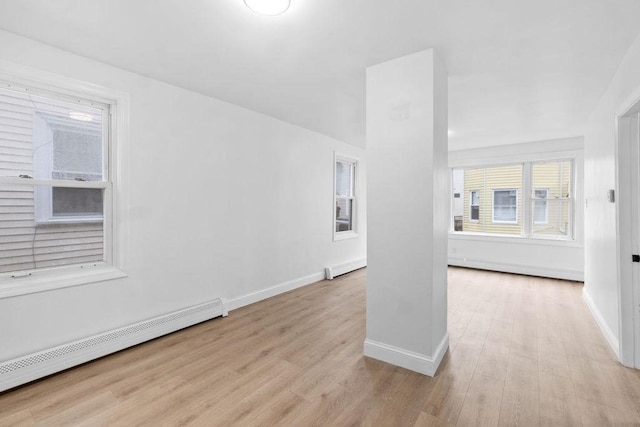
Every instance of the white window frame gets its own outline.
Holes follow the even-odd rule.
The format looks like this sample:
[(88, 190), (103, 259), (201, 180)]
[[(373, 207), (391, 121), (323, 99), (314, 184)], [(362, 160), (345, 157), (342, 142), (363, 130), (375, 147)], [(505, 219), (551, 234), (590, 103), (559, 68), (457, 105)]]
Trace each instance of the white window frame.
[[(518, 207), (519, 197), (519, 193), (518, 189), (514, 188), (498, 188), (496, 189), (492, 189), (492, 198), (491, 202), (492, 210), (492, 223), (499, 224), (518, 224), (519, 212)], [(507, 192), (515, 191), (516, 195), (515, 210), (515, 218), (513, 221), (501, 220), (496, 220), (495, 215), (495, 196), (496, 192)]]
[(127, 144), (129, 121), (129, 97), (126, 93), (30, 68), (0, 60), (0, 87), (16, 91), (21, 91), (68, 101), (91, 104), (109, 105), (109, 120), (105, 121), (108, 128), (108, 142), (104, 144), (106, 169), (104, 181), (100, 182), (8, 177), (0, 177), (0, 184), (13, 185), (41, 185), (76, 188), (95, 188), (104, 190), (103, 247), (103, 260), (98, 262), (11, 272), (0, 274), (0, 299), (5, 298), (122, 278), (128, 276), (125, 272), (127, 256), (126, 252), (128, 231), (125, 221), (120, 220), (127, 209), (125, 202), (127, 198), (122, 183), (126, 181), (126, 172), (123, 166)]
[[(522, 231), (519, 235), (480, 231), (455, 231), (451, 215), (449, 237), (462, 240), (466, 239), (508, 242), (518, 241), (530, 244), (550, 244), (571, 247), (583, 247), (584, 241), (582, 223), (584, 216), (583, 203), (576, 202), (584, 200), (584, 190), (582, 185), (583, 175), (583, 152), (576, 142), (569, 141), (566, 149), (555, 151), (536, 151), (528, 149), (523, 153), (515, 153), (507, 155), (501, 155), (495, 148), (483, 149), (484, 153), (479, 155), (477, 151), (470, 151), (450, 160), (449, 168), (451, 172), (457, 169), (484, 169), (519, 164), (523, 164), (523, 191), (532, 188), (531, 166), (536, 163), (557, 162), (567, 161), (571, 163), (570, 187), (571, 193), (567, 199), (570, 211), (569, 226), (564, 236), (554, 235), (536, 234), (532, 233), (531, 208), (531, 197), (527, 196), (522, 199), (523, 208)], [(497, 156), (501, 158), (497, 161), (493, 161)]]
[[(474, 223), (479, 222), (480, 218), (480, 205), (481, 207), (480, 198), (480, 190), (470, 190), (469, 195), (469, 221)], [(473, 219), (472, 217), (472, 213), (473, 209), (471, 209), (475, 206), (479, 207), (478, 208), (478, 219)], [(478, 195), (478, 203), (477, 205), (473, 205), (473, 193), (479, 194)]]
[[(333, 241), (337, 241), (359, 237), (358, 236), (357, 228), (358, 224), (358, 188), (359, 180), (358, 176), (359, 170), (359, 159), (354, 157), (334, 152), (333, 173), (333, 202), (332, 206), (333, 218), (332, 226), (333, 234)], [(351, 200), (352, 206), (351, 220), (352, 222), (352, 229), (344, 231), (336, 231), (337, 215), (336, 205), (338, 200), (337, 190), (337, 163), (340, 162), (349, 163), (353, 165), (352, 182), (351, 181), (352, 194), (347, 198)]]
[[(533, 224), (540, 224), (544, 225), (549, 223), (549, 205), (548, 201), (550, 189), (548, 188), (533, 188), (532, 207), (532, 215), (531, 219)], [(536, 221), (535, 215), (535, 211), (536, 203), (540, 202), (544, 202), (545, 209), (544, 212), (544, 221)], [(536, 194), (536, 192), (542, 192), (542, 191), (546, 192), (544, 198), (539, 198)]]

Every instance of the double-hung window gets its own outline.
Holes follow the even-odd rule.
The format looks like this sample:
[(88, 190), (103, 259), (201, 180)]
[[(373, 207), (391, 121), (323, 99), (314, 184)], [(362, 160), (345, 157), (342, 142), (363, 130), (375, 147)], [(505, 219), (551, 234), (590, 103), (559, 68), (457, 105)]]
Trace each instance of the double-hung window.
[(356, 236), (356, 211), (357, 207), (356, 194), (356, 186), (358, 163), (356, 159), (339, 155), (335, 155), (335, 164), (334, 185), (334, 240)]
[[(66, 283), (54, 284), (55, 280), (38, 281), (40, 288), (60, 287), (124, 276), (112, 268), (113, 246), (113, 184), (111, 164), (110, 103), (42, 89), (2, 83), (0, 90), (0, 294), (11, 294), (10, 290), (32, 275), (39, 278), (65, 277)], [(73, 275), (87, 277), (93, 274), (92, 279), (84, 280)]]

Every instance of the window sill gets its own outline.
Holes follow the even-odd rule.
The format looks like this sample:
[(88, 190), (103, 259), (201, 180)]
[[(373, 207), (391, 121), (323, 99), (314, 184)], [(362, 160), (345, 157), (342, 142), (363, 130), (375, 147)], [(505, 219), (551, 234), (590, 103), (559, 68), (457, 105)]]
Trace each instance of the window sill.
[(84, 224), (99, 224), (103, 223), (103, 217), (71, 217), (53, 218), (41, 220), (36, 220), (36, 225), (40, 226), (55, 225), (61, 225)]
[(117, 279), (127, 277), (127, 274), (110, 265), (103, 262), (62, 267), (43, 270), (29, 271), (14, 273), (14, 278), (11, 273), (5, 273), (0, 276), (0, 299), (59, 289)]
[(573, 247), (580, 248), (584, 246), (576, 240), (572, 239), (544, 238), (546, 237), (527, 237), (503, 235), (494, 235), (481, 233), (459, 232), (449, 232), (449, 238), (455, 240), (467, 240), (491, 242), (504, 243), (515, 243), (522, 244), (556, 246)]
[(357, 238), (359, 234), (353, 231), (343, 231), (341, 232), (336, 232), (335, 231), (333, 240), (336, 241), (344, 240), (348, 239)]

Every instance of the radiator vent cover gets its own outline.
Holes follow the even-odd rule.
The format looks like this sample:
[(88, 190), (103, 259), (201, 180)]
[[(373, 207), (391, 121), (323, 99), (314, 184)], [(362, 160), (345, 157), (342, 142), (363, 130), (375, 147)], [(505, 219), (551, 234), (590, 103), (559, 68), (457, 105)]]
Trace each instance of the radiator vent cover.
[(223, 307), (220, 298), (212, 301), (110, 331), (5, 362), (0, 363), (0, 392), (16, 386), (97, 358), (204, 321), (223, 315)]

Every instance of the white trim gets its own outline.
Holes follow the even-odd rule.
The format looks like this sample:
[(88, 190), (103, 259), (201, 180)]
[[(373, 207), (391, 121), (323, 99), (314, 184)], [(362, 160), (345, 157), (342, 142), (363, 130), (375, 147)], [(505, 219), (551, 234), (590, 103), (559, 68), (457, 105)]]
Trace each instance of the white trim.
[[(619, 337), (620, 344), (619, 359), (624, 366), (640, 368), (640, 350), (636, 351), (636, 347), (640, 348), (640, 316), (638, 312), (640, 301), (639, 266), (631, 261), (631, 255), (640, 253), (638, 240), (640, 232), (637, 227), (639, 198), (637, 185), (640, 180), (638, 176), (640, 172), (637, 162), (640, 154), (638, 144), (640, 137), (638, 128), (640, 121), (637, 117), (632, 117), (640, 107), (640, 99), (637, 95), (640, 91), (638, 87), (631, 102), (625, 106), (615, 118), (615, 159), (617, 196), (615, 201), (616, 217), (617, 275)], [(633, 132), (629, 126), (634, 126)]]
[(597, 324), (606, 340), (618, 359), (620, 359), (620, 344), (617, 338), (613, 332), (609, 327), (604, 319), (604, 318), (594, 303), (586, 288), (583, 288), (582, 294), (586, 304), (590, 311), (596, 323)]
[(116, 268), (104, 262), (95, 262), (97, 263), (77, 264), (68, 266), (34, 270), (28, 270), (0, 274), (0, 299), (42, 292), (47, 291), (112, 280), (127, 277), (127, 274)]
[(331, 280), (338, 276), (366, 267), (367, 263), (367, 259), (365, 258), (355, 260), (344, 263), (331, 266), (325, 268), (326, 279)]
[(494, 233), (466, 232), (449, 232), (449, 239), (460, 240), (469, 240), (489, 242), (509, 243), (513, 243), (531, 245), (546, 245), (581, 248), (584, 246), (579, 242), (572, 239), (550, 236), (539, 235), (528, 237), (520, 235), (511, 235)]
[(364, 347), (363, 351), (365, 356), (369, 357), (423, 374), (433, 377), (449, 347), (449, 336), (447, 332), (435, 350), (434, 354), (429, 356), (417, 353), (397, 347), (375, 341), (367, 338), (364, 342)]
[(298, 288), (312, 284), (325, 279), (325, 273), (323, 270), (322, 272), (316, 273), (297, 279), (286, 282), (264, 289), (241, 296), (229, 299), (224, 298), (225, 304), (225, 308), (228, 312), (266, 299)]
[(140, 322), (38, 352), (0, 363), (0, 392), (69, 368), (147, 341), (222, 315), (222, 302), (217, 299), (212, 301), (162, 315)]
[(493, 271), (552, 278), (580, 282), (584, 281), (584, 272), (582, 271), (552, 268), (545, 266), (540, 267), (520, 264), (508, 263), (501, 263), (478, 259), (469, 260), (468, 258), (453, 257), (448, 256), (448, 265), (462, 267)]

